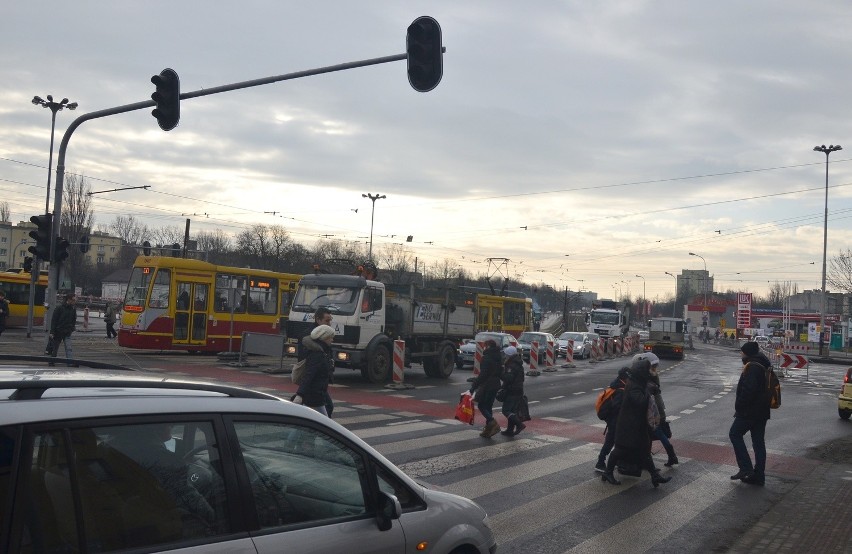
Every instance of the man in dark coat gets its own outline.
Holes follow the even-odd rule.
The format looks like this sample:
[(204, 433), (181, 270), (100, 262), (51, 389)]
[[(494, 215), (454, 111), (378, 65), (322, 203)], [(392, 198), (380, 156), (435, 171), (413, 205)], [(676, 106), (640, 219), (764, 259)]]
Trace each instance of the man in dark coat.
[(617, 485), (621, 483), (612, 474), (618, 462), (623, 460), (633, 462), (649, 472), (654, 486), (670, 481), (672, 477), (663, 477), (655, 466), (651, 454), (651, 429), (648, 419), (649, 403), (653, 397), (653, 386), (649, 386), (650, 374), (650, 361), (643, 358), (634, 361), (630, 369), (630, 378), (624, 392), (624, 396), (617, 420), (614, 449), (608, 458), (606, 470), (602, 476), (602, 480)]
[(303, 404), (327, 416), (326, 400), (330, 378), (334, 366), (332, 358), (331, 344), (335, 335), (334, 329), (327, 325), (320, 325), (313, 329), (310, 335), (303, 338), (302, 342), (307, 352), (306, 363), (302, 380), (296, 393), (291, 400), (296, 403)]
[[(737, 386), (734, 420), (729, 431), (729, 438), (733, 446), (739, 469), (737, 473), (731, 476), (732, 480), (741, 480), (746, 483), (762, 486), (765, 482), (766, 449), (765, 444), (765, 429), (767, 421), (770, 417), (770, 410), (766, 379), (766, 370), (772, 364), (760, 350), (757, 342), (745, 342), (741, 348), (743, 367)], [(751, 435), (751, 440), (755, 458), (753, 465), (743, 437), (748, 431)]]
[(525, 429), (526, 425), (521, 421), (518, 415), (518, 409), (521, 404), (524, 394), (524, 389), (523, 385), (525, 376), (522, 357), (515, 346), (508, 346), (503, 351), (506, 357), (503, 363), (504, 367), (501, 377), (502, 385), (506, 392), (506, 397), (502, 405), (501, 412), (507, 419), (507, 429), (500, 433), (509, 436), (515, 436)]
[(502, 357), (501, 352), (493, 338), (486, 341), (480, 365), (480, 373), (473, 381), (470, 388), (471, 395), (476, 391), (476, 399), (479, 410), (485, 418), (486, 424), (479, 436), (489, 438), (501, 431), (500, 427), (493, 415), (493, 405), (500, 386), (500, 377), (502, 370)]
[[(65, 302), (56, 308), (52, 316), (49, 337), (52, 341), (52, 351), (48, 354), (52, 357), (56, 357), (60, 342), (62, 342), (64, 346), (66, 358), (70, 359), (73, 358), (73, 350), (71, 340), (71, 336), (76, 327), (76, 321), (77, 317), (75, 303), (77, 298), (73, 293), (65, 294)], [(49, 365), (53, 365), (52, 361)]]

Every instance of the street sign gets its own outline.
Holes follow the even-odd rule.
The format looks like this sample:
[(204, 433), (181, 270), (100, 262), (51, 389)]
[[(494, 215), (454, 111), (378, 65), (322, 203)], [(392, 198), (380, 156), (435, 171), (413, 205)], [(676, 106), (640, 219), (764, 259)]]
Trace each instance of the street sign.
[(809, 360), (806, 356), (793, 354), (782, 353), (779, 367), (784, 368), (788, 368), (801, 369), (809, 367)]

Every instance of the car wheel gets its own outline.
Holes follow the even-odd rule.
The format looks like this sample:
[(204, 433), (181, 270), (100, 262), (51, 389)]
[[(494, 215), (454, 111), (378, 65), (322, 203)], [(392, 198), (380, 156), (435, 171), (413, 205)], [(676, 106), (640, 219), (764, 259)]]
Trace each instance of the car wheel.
[(840, 409), (838, 409), (840, 419), (849, 420), (852, 415), (852, 410)]

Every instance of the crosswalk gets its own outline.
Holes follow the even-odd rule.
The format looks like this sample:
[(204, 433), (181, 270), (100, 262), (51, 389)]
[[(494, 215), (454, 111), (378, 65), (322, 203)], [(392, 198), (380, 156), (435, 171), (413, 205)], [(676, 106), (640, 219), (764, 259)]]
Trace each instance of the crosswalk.
[[(516, 437), (496, 436), (490, 439), (479, 437), (479, 426), (469, 426), (454, 420), (436, 419), (404, 412), (377, 412), (369, 406), (357, 407), (340, 402), (334, 417), (416, 480), (475, 500), (486, 509), (502, 552), (591, 552), (701, 551), (704, 545), (713, 545), (719, 538), (709, 529), (703, 537), (694, 535), (707, 511), (715, 513), (724, 512), (723, 506), (740, 495), (754, 491), (729, 479), (736, 467), (681, 457), (681, 464), (673, 469), (663, 468), (664, 452), (657, 453), (657, 465), (674, 479), (655, 490), (646, 472), (642, 478), (620, 477), (622, 486), (613, 486), (602, 482), (593, 469), (601, 444), (557, 436), (527, 432)], [(682, 541), (681, 531), (688, 528), (691, 538), (687, 543), (673, 541)]]

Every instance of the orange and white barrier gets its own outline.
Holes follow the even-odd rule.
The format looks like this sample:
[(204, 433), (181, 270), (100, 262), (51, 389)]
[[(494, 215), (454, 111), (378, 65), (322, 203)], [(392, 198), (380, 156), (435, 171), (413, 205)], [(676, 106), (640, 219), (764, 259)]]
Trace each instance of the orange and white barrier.
[(89, 308), (85, 306), (83, 313), (83, 327), (84, 331), (88, 331), (89, 323)]
[(393, 379), (392, 383), (386, 385), (386, 388), (399, 389), (409, 389), (414, 388), (413, 385), (404, 383), (405, 340), (395, 340), (394, 344), (392, 360)]
[(480, 341), (476, 343), (476, 348), (474, 357), (473, 376), (475, 377), (479, 376), (481, 369), (481, 362), (483, 355), (485, 345), (484, 341)]
[(531, 376), (539, 376), (541, 373), (538, 368), (539, 362), (538, 357), (539, 353), (538, 349), (540, 344), (536, 341), (531, 343), (529, 365), (529, 369), (526, 373), (526, 375)]
[(568, 339), (566, 349), (566, 361), (563, 367), (576, 367), (574, 363), (573, 356), (573, 349), (574, 341)]
[(602, 356), (602, 339), (598, 338), (591, 342), (591, 358), (590, 363), (596, 363), (601, 360)]
[(548, 340), (547, 344), (545, 365), (545, 369), (543, 371), (549, 372), (553, 372), (557, 371), (555, 364), (556, 346), (554, 342)]

